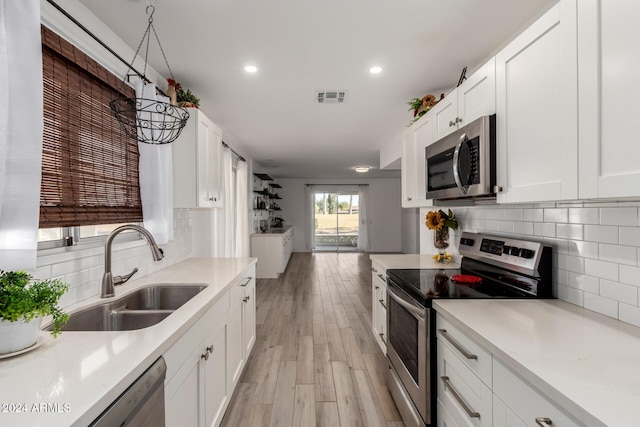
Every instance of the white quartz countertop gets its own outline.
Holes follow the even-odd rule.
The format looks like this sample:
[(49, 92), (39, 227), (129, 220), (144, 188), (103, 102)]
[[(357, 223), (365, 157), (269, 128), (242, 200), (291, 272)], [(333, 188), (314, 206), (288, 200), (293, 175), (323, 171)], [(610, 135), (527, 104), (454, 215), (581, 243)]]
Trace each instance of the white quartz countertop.
[[(43, 343), (39, 348), (19, 356), (0, 360), (0, 426), (48, 426), (85, 426), (89, 424), (211, 307), (251, 264), (256, 262), (255, 258), (193, 258), (117, 287), (116, 298), (143, 286), (154, 283), (204, 283), (209, 286), (157, 325), (140, 330), (117, 332), (64, 332), (55, 340), (45, 331), (37, 338)], [(70, 312), (82, 307), (91, 305), (100, 299), (96, 297), (70, 308)]]
[(279, 236), (283, 235), (291, 229), (294, 227), (292, 226), (285, 226), (281, 228), (272, 228), (263, 233), (264, 232), (255, 233), (250, 236), (256, 236), (264, 237), (267, 236)]
[(566, 411), (588, 426), (625, 426), (638, 425), (638, 409), (640, 405), (640, 328), (616, 320), (559, 300), (436, 300), (434, 306), (438, 312), (459, 327)]
[(409, 269), (413, 268), (430, 269), (456, 269), (460, 268), (459, 262), (455, 259), (450, 263), (442, 263), (434, 261), (432, 255), (418, 254), (371, 254), (370, 259), (374, 262), (380, 263), (385, 269)]

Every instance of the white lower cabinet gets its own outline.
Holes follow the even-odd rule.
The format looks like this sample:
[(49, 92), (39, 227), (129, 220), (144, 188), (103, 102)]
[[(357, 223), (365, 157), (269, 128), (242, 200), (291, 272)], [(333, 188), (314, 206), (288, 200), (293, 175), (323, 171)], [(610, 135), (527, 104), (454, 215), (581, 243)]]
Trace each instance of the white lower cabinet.
[(255, 340), (255, 267), (251, 266), (233, 286), (163, 355), (167, 364), (167, 373), (165, 381), (165, 413), (167, 426), (204, 427), (214, 427), (220, 425), (231, 396), (237, 384)]
[[(523, 425), (530, 426), (576, 427), (582, 425), (556, 405), (549, 399), (526, 382), (510, 369), (494, 358), (493, 371), (493, 388), (494, 396), (505, 404), (505, 418), (507, 424), (495, 424), (508, 426), (519, 425), (517, 420), (521, 421)], [(501, 405), (497, 401), (497, 407), (500, 411)], [(510, 420), (514, 420), (512, 425)]]
[(386, 331), (386, 306), (387, 296), (386, 273), (386, 269), (379, 264), (374, 262), (372, 265), (372, 328), (375, 339), (383, 353), (386, 355), (386, 344), (387, 340)]
[(458, 426), (492, 426), (492, 392), (489, 386), (482, 382), (479, 377), (460, 360), (439, 337), (438, 342), (438, 398), (447, 411), (447, 416)]
[(251, 256), (258, 258), (257, 273), (257, 278), (277, 278), (279, 274), (284, 272), (292, 253), (293, 245), (293, 228), (290, 228), (283, 233), (252, 234), (251, 239)]
[(493, 407), (494, 427), (527, 427), (527, 424), (518, 417), (503, 401), (494, 394), (493, 401)]

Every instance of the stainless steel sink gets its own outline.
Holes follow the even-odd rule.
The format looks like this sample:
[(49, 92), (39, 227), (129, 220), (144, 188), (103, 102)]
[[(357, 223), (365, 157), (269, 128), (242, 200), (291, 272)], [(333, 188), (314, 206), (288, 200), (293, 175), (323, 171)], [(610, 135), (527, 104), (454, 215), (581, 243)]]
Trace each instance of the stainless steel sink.
[[(174, 284), (161, 284), (144, 287), (115, 300), (106, 301), (102, 303), (71, 314), (69, 320), (61, 330), (66, 331), (123, 331), (140, 329), (155, 325), (160, 322), (204, 289), (207, 285), (201, 284), (178, 285)], [(51, 324), (43, 330), (51, 330)]]

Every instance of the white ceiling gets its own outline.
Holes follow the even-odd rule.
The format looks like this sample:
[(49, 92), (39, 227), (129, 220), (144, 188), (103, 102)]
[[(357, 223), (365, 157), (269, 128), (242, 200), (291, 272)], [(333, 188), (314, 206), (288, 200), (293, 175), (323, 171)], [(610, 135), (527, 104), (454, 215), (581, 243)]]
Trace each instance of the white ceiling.
[[(155, 7), (154, 24), (176, 79), (201, 98), (201, 109), (223, 130), (223, 139), (236, 150), (254, 159), (274, 178), (356, 178), (353, 166), (366, 165), (375, 167), (366, 177), (398, 176), (398, 171), (379, 171), (379, 148), (399, 136), (412, 117), (405, 102), (428, 93), (440, 94), (454, 88), (463, 67), (475, 68), (556, 0), (285, 0), (253, 1), (223, 0), (152, 0)], [(79, 0), (135, 50), (147, 24), (144, 0)], [(347, 101), (342, 104), (319, 105), (315, 103), (315, 93), (320, 90), (347, 90)], [(152, 44), (149, 65), (169, 76), (162, 57)], [(244, 73), (243, 66), (254, 63), (259, 69), (255, 74)], [(382, 73), (373, 76), (368, 71), (374, 64), (383, 67)]]

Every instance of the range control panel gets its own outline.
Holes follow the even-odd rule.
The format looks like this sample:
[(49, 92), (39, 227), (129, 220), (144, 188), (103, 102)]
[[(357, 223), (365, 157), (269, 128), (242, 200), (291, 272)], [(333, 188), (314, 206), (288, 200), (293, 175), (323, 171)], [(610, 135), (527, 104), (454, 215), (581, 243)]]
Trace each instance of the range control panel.
[(524, 273), (533, 275), (537, 269), (543, 247), (542, 243), (523, 240), (512, 238), (495, 236), (491, 236), (479, 233), (463, 232), (460, 241), (460, 254), (466, 257), (502, 266), (503, 267), (515, 269)]

